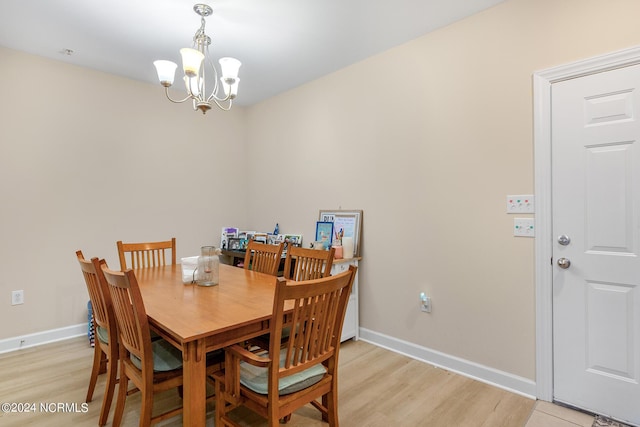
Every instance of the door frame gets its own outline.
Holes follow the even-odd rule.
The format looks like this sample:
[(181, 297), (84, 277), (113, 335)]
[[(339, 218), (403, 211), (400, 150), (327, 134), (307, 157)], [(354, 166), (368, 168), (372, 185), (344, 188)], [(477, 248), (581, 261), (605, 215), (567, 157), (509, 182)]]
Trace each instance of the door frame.
[(639, 46), (535, 72), (533, 76), (533, 97), (534, 177), (536, 210), (534, 222), (535, 232), (536, 340), (536, 397), (541, 400), (553, 401), (553, 294), (552, 287), (553, 267), (552, 258), (554, 237), (552, 233), (552, 218), (551, 135), (551, 91), (553, 83), (624, 67), (640, 64), (640, 46)]

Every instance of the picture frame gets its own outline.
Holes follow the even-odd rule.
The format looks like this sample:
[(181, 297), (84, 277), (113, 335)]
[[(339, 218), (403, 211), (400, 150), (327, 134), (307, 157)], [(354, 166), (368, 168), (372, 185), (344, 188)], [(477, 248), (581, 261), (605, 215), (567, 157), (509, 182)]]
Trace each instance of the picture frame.
[(283, 248), (282, 256), (285, 257), (287, 253), (289, 246), (302, 246), (302, 234), (285, 234), (283, 235), (282, 236), (282, 242), (284, 243)]
[(361, 237), (363, 210), (336, 210), (324, 209), (319, 211), (318, 222), (332, 222), (333, 224), (334, 233), (343, 231), (345, 237), (353, 237), (354, 245), (354, 256), (358, 258), (361, 254)]
[(226, 248), (229, 244), (228, 240), (231, 238), (237, 238), (238, 236), (238, 228), (234, 227), (222, 227), (221, 232), (220, 248)]
[(256, 232), (255, 234), (254, 232), (252, 239), (257, 242), (260, 243), (267, 244), (268, 236), (268, 234), (266, 233), (260, 232)]
[(228, 249), (229, 250), (234, 251), (238, 251), (242, 250), (242, 243), (243, 239), (237, 238), (229, 238)]
[(277, 245), (282, 242), (284, 241), (284, 235), (280, 234), (275, 235), (273, 234), (269, 234), (267, 240), (267, 242), (268, 244)]
[(330, 246), (333, 240), (334, 230), (334, 222), (325, 221), (316, 221), (316, 229), (315, 242), (327, 242), (323, 244), (325, 247)]
[(292, 244), (295, 246), (301, 246), (302, 244), (302, 234), (285, 234), (283, 237), (283, 242)]

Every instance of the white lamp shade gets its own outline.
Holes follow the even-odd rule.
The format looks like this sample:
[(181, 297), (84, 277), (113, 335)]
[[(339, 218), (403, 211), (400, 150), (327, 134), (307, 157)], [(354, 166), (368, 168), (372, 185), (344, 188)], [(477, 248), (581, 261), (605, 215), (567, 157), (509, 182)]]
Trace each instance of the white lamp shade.
[(221, 77), (220, 79), (224, 90), (225, 96), (229, 96), (229, 92), (231, 92), (231, 94), (230, 98), (232, 99), (236, 98), (238, 90), (240, 79), (236, 78), (234, 83), (230, 85), (225, 81), (224, 77)]
[(184, 76), (183, 78), (186, 86), (187, 92), (197, 97), (200, 93), (199, 83), (199, 79), (197, 76), (193, 77)]
[(188, 48), (181, 48), (180, 51), (182, 58), (184, 74), (190, 77), (193, 77), (199, 74), (200, 67), (204, 58), (204, 54), (196, 49)]
[(175, 75), (175, 71), (177, 67), (177, 64), (171, 61), (163, 60), (156, 60), (154, 62), (160, 83), (164, 86), (171, 86), (173, 83)]
[(233, 81), (238, 79), (238, 74), (241, 63), (240, 61), (234, 58), (228, 57), (222, 57), (219, 61), (221, 68), (222, 74), (222, 78), (227, 81)]

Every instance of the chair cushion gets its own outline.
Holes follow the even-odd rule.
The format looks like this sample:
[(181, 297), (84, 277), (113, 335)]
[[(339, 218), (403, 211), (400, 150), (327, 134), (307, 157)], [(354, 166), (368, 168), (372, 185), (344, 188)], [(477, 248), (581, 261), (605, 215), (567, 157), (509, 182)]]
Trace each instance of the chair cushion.
[(109, 342), (108, 337), (108, 333), (107, 329), (100, 326), (96, 326), (96, 334), (99, 340), (106, 344), (110, 343)]
[[(308, 387), (320, 381), (326, 373), (326, 369), (321, 363), (296, 374), (280, 379), (278, 388), (280, 395), (290, 394)], [(259, 394), (268, 394), (268, 368), (257, 367), (241, 361), (240, 366), (240, 380), (241, 384)], [(286, 357), (286, 351), (284, 348), (280, 353), (280, 367), (284, 367), (284, 361)]]
[[(161, 372), (174, 370), (182, 367), (182, 354), (180, 350), (176, 348), (164, 339), (160, 339), (152, 342), (153, 357), (154, 371)], [(141, 360), (134, 355), (131, 355), (131, 359), (133, 363), (138, 369), (142, 369)]]

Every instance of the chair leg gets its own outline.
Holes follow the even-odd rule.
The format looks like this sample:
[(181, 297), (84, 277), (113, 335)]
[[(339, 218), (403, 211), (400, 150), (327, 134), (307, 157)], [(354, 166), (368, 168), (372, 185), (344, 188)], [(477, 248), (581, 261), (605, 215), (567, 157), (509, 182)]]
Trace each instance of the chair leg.
[(153, 391), (150, 389), (154, 386), (152, 385), (149, 387), (142, 387), (141, 392), (141, 411), (139, 425), (141, 427), (147, 427), (151, 426), (151, 422), (153, 405)]
[(89, 385), (86, 397), (86, 403), (91, 402), (93, 394), (99, 373), (101, 365), (102, 355), (103, 353), (98, 343), (96, 341), (94, 349), (94, 353), (93, 364), (90, 379)]
[(223, 425), (222, 421), (222, 417), (226, 415), (226, 405), (225, 401), (223, 397), (223, 387), (220, 380), (214, 380), (214, 389), (216, 405), (215, 410), (215, 416), (214, 425), (219, 427)]
[(330, 427), (339, 427), (338, 411), (338, 407), (337, 394), (333, 390), (322, 397), (323, 403), (327, 410), (326, 417), (323, 413), (323, 420), (329, 423)]
[(107, 381), (101, 411), (99, 422), (100, 427), (106, 425), (117, 381), (117, 352), (110, 355), (107, 367)]
[(112, 426), (114, 427), (118, 427), (120, 426), (124, 410), (124, 407), (127, 394), (128, 383), (128, 379), (124, 373), (124, 365), (120, 362), (120, 376), (119, 381), (118, 396)]
[(239, 406), (237, 404), (233, 404), (225, 400), (224, 378), (221, 382), (218, 378), (214, 378), (215, 415), (214, 424), (217, 427), (239, 427), (241, 426), (227, 417), (228, 412)]
[(278, 418), (279, 417), (270, 417), (268, 420), (268, 426), (271, 427), (279, 427), (280, 421)]

